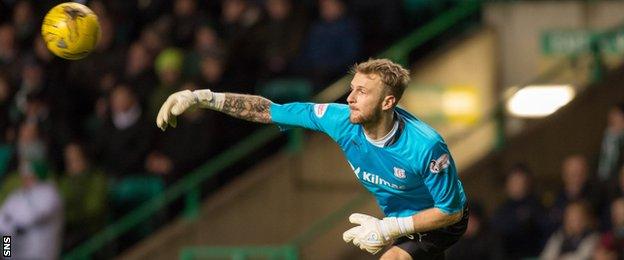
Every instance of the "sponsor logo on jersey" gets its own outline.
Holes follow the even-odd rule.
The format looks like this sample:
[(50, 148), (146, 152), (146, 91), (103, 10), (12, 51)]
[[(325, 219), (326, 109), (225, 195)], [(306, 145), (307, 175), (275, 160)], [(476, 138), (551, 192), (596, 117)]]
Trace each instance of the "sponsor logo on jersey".
[(314, 111), (315, 115), (319, 118), (323, 117), (328, 107), (328, 104), (315, 104), (314, 107)]
[(394, 172), (394, 176), (398, 177), (396, 178), (405, 179), (406, 177), (405, 170), (400, 168), (394, 167), (393, 166)]
[(404, 185), (398, 185), (390, 182), (384, 179), (378, 175), (376, 174), (364, 171), (361, 171), (360, 167), (355, 168), (357, 167), (353, 166), (349, 161), (349, 164), (354, 172), (357, 178), (363, 181), (374, 184), (386, 186), (394, 189), (403, 190), (406, 188)]
[(405, 186), (392, 183), (384, 179), (378, 175), (364, 171), (363, 172), (362, 177), (361, 179), (365, 181), (373, 184), (386, 186), (391, 188), (401, 190), (405, 189)]
[(430, 164), (429, 168), (432, 173), (436, 173), (436, 174), (447, 168), (450, 164), (450, 162), (448, 154), (442, 154), (438, 159), (434, 160), (431, 161)]

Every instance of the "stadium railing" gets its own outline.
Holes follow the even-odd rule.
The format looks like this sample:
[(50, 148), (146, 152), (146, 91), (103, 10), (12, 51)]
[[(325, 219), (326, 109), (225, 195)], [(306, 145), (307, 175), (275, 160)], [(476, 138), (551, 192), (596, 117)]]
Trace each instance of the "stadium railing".
[(283, 246), (258, 246), (236, 247), (190, 247), (183, 249), (180, 255), (180, 260), (189, 260), (197, 258), (221, 258), (230, 257), (235, 260), (243, 260), (248, 258), (246, 257), (266, 257), (266, 259), (276, 259), (293, 260), (297, 259), (297, 251), (296, 247), (289, 245), (285, 245)]

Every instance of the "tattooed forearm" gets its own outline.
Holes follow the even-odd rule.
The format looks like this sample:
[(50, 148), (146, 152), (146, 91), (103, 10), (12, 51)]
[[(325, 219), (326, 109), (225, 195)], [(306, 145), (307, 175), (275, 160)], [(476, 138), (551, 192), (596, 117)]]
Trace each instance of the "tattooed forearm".
[(265, 98), (259, 96), (238, 94), (229, 93), (225, 93), (225, 99), (222, 112), (234, 117), (254, 122), (263, 123), (271, 123), (270, 109), (271, 101)]

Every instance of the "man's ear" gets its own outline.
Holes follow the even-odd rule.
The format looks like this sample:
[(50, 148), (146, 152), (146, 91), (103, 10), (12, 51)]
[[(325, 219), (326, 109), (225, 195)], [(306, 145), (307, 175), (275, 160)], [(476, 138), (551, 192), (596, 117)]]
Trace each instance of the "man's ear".
[(389, 110), (393, 108), (396, 104), (397, 100), (396, 99), (393, 95), (389, 95), (385, 96), (382, 102), (382, 110)]

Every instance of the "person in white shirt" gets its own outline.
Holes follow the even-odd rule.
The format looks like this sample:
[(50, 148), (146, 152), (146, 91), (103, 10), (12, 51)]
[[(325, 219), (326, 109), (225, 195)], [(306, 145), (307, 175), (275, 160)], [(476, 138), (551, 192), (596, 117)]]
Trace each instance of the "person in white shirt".
[(46, 170), (41, 164), (22, 162), (19, 167), (22, 184), (20, 188), (12, 192), (2, 204), (0, 208), (0, 235), (5, 236), (12, 236), (11, 255), (17, 259), (58, 259), (60, 255), (60, 248), (62, 236), (63, 216), (63, 209), (58, 190), (53, 182), (45, 180)]

